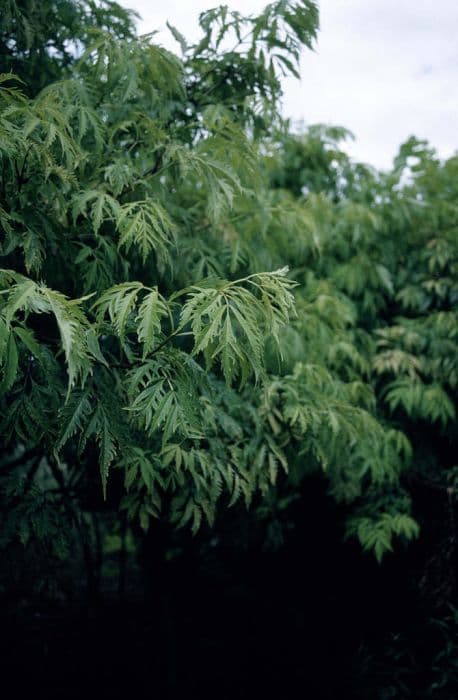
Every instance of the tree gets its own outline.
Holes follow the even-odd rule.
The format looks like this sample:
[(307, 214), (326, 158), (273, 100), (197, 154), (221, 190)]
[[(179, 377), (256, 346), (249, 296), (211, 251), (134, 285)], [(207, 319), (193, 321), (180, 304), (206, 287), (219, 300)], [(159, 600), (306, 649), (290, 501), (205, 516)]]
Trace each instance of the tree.
[(142, 542), (157, 580), (164, 552), (151, 563), (150, 537), (159, 542), (162, 522), (200, 532), (210, 525), (222, 533), (226, 517), (242, 545), (247, 531), (259, 533), (266, 544), (278, 547), (294, 524), (294, 510), (313, 474), (325, 482), (330, 498), (341, 505), (345, 532), (381, 560), (419, 535), (420, 563), (413, 573), (445, 628), (445, 643), (422, 697), (451, 687), (443, 660), (450, 658), (453, 614), (443, 610), (453, 600), (457, 469), (452, 456), (456, 447), (457, 157), (441, 162), (427, 144), (412, 138), (402, 146), (391, 171), (385, 174), (348, 159), (341, 142), (351, 134), (342, 128), (314, 124), (298, 134), (279, 116), (282, 74), (297, 74), (301, 46), (312, 47), (318, 30), (318, 11), (311, 0), (271, 2), (259, 16), (246, 17), (223, 6), (200, 15), (201, 40), (192, 45), (172, 26), (181, 58), (156, 44), (154, 35), (137, 37), (130, 14), (114, 3), (62, 2), (31, 3), (10, 1), (0, 37), (0, 151), (1, 155), (0, 390), (2, 450), (0, 468), (0, 544), (7, 563), (0, 580), (1, 591), (72, 591), (84, 561), (89, 595), (96, 596), (106, 553), (118, 555), (119, 591), (124, 591), (127, 550)]
[[(309, 226), (319, 245), (319, 253), (313, 262), (303, 259), (302, 278), (292, 270), (307, 295), (319, 283), (336, 303), (344, 304), (348, 311), (345, 337), (321, 331), (322, 345), (310, 340), (310, 330), (302, 329), (293, 346), (299, 356), (315, 348), (337, 374), (362, 381), (373, 400), (377, 417), (389, 430), (396, 453), (403, 455), (405, 469), (392, 479), (391, 488), (375, 489), (373, 501), (366, 489), (359, 516), (349, 519), (348, 531), (357, 535), (363, 545), (374, 548), (380, 555), (390, 547), (391, 533), (396, 531), (402, 500), (408, 499), (416, 484), (423, 483), (441, 489), (449, 519), (444, 535), (453, 549), (453, 510), (455, 506), (456, 470), (453, 459), (456, 428), (456, 358), (452, 348), (456, 342), (456, 234), (457, 198), (454, 183), (457, 161), (456, 156), (442, 163), (425, 143), (412, 138), (402, 145), (391, 172), (383, 174), (359, 164), (352, 164), (337, 143), (348, 135), (345, 131), (313, 126), (303, 136), (285, 132), (280, 149), (271, 158), (272, 185), (300, 204), (309, 214)], [(373, 525), (377, 512), (381, 516), (375, 529)], [(381, 460), (387, 466), (385, 452)], [(332, 318), (328, 310), (326, 322)]]
[(70, 75), (78, 55), (91, 39), (91, 31), (96, 30), (108, 30), (114, 37), (125, 39), (134, 35), (133, 19), (136, 15), (121, 8), (117, 3), (106, 0), (97, 3), (92, 0), (49, 0), (44, 3), (37, 3), (32, 0), (5, 0), (2, 9), (2, 26), (0, 30), (0, 72), (12, 72), (20, 76), (24, 82), (23, 89), (33, 96), (51, 82), (62, 79)]
[[(218, 498), (224, 492), (231, 503), (274, 481), (278, 461), (287, 464), (257, 406), (265, 373), (263, 345), (268, 334), (275, 339), (293, 312), (292, 284), (283, 268), (265, 273), (258, 260), (249, 260), (231, 230), (234, 220), (246, 221), (258, 208), (263, 185), (258, 152), (260, 134), (265, 133), (280, 92), (277, 68), (295, 72), (301, 43), (312, 44), (318, 23), (314, 3), (272, 3), (259, 17), (245, 18), (224, 8), (201, 15), (203, 40), (189, 48), (174, 28), (185, 55), (183, 62), (151, 41), (151, 37), (135, 38), (128, 14), (110, 3), (108, 16), (89, 3), (60, 4), (56, 24), (48, 27), (51, 40), (37, 48), (40, 26), (35, 25), (36, 6), (11, 3), (4, 41), (6, 69), (14, 67), (21, 75), (4, 74), (2, 92), (3, 233), (2, 312), (2, 404), (7, 506), (17, 514), (22, 541), (44, 535), (61, 551), (55, 519), (66, 517), (70, 525), (85, 530), (81, 509), (97, 510), (101, 495), (139, 519), (144, 529), (163, 507), (174, 521), (198, 528), (203, 514), (211, 523)], [(21, 91), (20, 80), (41, 77), (27, 89), (32, 94), (59, 74), (31, 99)], [(16, 538), (15, 517), (9, 517), (4, 540)], [(77, 61), (65, 41), (73, 37), (82, 51)], [(235, 49), (219, 53), (220, 43), (235, 36)], [(110, 467), (118, 476), (107, 490)], [(255, 398), (245, 404), (248, 382)], [(96, 464), (100, 473), (101, 489), (93, 475)], [(128, 492), (121, 500), (121, 481)]]
[[(409, 227), (434, 178), (442, 178), (442, 166), (432, 159), (428, 176), (405, 188), (399, 183), (410, 151), (404, 146), (393, 173), (385, 177), (351, 161), (338, 149), (346, 130), (316, 126), (296, 137), (278, 115), (281, 73), (296, 74), (301, 45), (313, 46), (319, 18), (314, 2), (273, 2), (257, 17), (244, 17), (223, 7), (201, 14), (202, 39), (193, 46), (172, 26), (182, 59), (153, 43), (154, 36), (136, 37), (129, 14), (114, 4), (68, 3), (56, 21), (60, 38), (35, 50), (39, 32), (23, 42), (35, 6), (12, 3), (4, 40), (5, 70), (14, 67), (20, 75), (4, 74), (2, 86), (2, 207), (3, 253), (1, 329), (5, 502), (9, 517), (3, 541), (14, 542), (18, 526), (22, 540), (48, 538), (60, 551), (65, 543), (55, 536), (62, 518), (71, 533), (80, 530), (82, 547), (91, 558), (84, 514), (119, 508), (146, 530), (153, 516), (198, 529), (203, 518), (213, 524), (217, 503), (232, 505), (242, 497), (248, 505), (257, 492), (272, 503), (311, 472), (325, 471), (331, 496), (348, 504), (348, 530), (380, 559), (398, 535), (407, 540), (418, 534), (403, 475), (413, 453), (406, 425), (389, 414), (403, 406), (445, 424), (455, 416), (451, 400), (438, 379), (428, 386), (406, 386), (420, 369), (418, 358), (390, 346), (402, 336), (388, 321), (409, 289), (394, 253), (399, 226)], [(442, 323), (447, 364), (452, 317), (442, 313), (427, 323)], [(418, 410), (408, 392), (423, 392)], [(68, 36), (78, 42), (78, 55), (66, 45)], [(27, 88), (23, 93), (20, 80), (36, 80)], [(402, 375), (386, 385), (389, 372)]]

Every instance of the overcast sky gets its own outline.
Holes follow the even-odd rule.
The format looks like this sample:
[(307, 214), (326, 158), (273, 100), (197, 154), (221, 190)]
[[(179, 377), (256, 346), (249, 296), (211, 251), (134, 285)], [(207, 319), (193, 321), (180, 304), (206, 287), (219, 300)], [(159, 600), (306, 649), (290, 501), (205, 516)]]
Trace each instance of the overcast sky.
[[(355, 133), (356, 141), (348, 144), (347, 150), (356, 158), (382, 168), (389, 167), (400, 143), (413, 134), (429, 140), (443, 158), (452, 155), (458, 148), (458, 0), (319, 0), (321, 26), (315, 53), (305, 50), (301, 64), (302, 82), (291, 79), (284, 82), (284, 114), (307, 123), (321, 122), (343, 125)], [(266, 4), (265, 0), (226, 0), (225, 4), (216, 0), (170, 0), (160, 3), (153, 0), (121, 0), (122, 4), (138, 11), (142, 17), (138, 27), (142, 33), (157, 30), (163, 30), (167, 19), (191, 40), (198, 36), (197, 19), (199, 12), (222, 3), (247, 14), (255, 12)], [(178, 52), (178, 45), (162, 31), (158, 38), (162, 44)]]

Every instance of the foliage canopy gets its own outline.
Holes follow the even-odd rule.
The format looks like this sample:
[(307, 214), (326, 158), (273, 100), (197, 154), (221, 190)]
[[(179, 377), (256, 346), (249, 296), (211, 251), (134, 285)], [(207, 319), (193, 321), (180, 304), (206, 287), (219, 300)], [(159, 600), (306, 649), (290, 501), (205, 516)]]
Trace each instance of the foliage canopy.
[(454, 495), (458, 471), (448, 456), (456, 439), (458, 159), (441, 162), (426, 143), (412, 139), (402, 146), (391, 171), (385, 174), (351, 161), (340, 148), (347, 131), (317, 124), (298, 134), (278, 115), (282, 75), (297, 75), (301, 46), (312, 48), (318, 30), (318, 12), (313, 0), (271, 2), (260, 15), (246, 17), (223, 6), (200, 15), (201, 41), (191, 45), (175, 27), (169, 27), (182, 52), (179, 58), (156, 43), (155, 35), (136, 36), (131, 15), (112, 2), (72, 1), (43, 3), (9, 0), (1, 35), (0, 146), (2, 173), (0, 212), (2, 266), (0, 301), (1, 415), (3, 520), (0, 540), (5, 548), (33, 542), (61, 557), (76, 531), (85, 533), (87, 513), (121, 510), (147, 530), (151, 518), (162, 517), (197, 531), (203, 520), (213, 524), (218, 504), (229, 507), (241, 499), (282, 524), (297, 487), (309, 473), (324, 472), (331, 496), (346, 505), (347, 531), (380, 560), (398, 538), (406, 541), (418, 536), (419, 524), (411, 512), (410, 484), (418, 478)]

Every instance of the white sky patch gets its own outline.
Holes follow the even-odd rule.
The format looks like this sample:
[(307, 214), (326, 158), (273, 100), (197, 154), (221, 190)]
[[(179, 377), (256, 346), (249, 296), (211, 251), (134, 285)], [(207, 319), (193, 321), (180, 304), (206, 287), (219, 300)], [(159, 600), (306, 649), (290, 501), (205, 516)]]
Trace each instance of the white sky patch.
[[(441, 157), (449, 157), (458, 150), (458, 0), (320, 0), (321, 26), (315, 53), (305, 50), (301, 62), (301, 83), (295, 79), (284, 80), (283, 113), (298, 122), (338, 124), (346, 127), (354, 133), (356, 140), (347, 144), (347, 151), (355, 158), (381, 168), (388, 168), (401, 143), (412, 135), (429, 140)], [(159, 42), (178, 53), (180, 48), (165, 29), (166, 20), (175, 25), (191, 42), (199, 36), (197, 20), (199, 13), (220, 3), (216, 0), (171, 0), (163, 4), (148, 0), (120, 0), (122, 4), (136, 10), (142, 17), (138, 29), (143, 33), (159, 30)], [(245, 14), (255, 13), (264, 7), (266, 0), (227, 0), (224, 4)]]

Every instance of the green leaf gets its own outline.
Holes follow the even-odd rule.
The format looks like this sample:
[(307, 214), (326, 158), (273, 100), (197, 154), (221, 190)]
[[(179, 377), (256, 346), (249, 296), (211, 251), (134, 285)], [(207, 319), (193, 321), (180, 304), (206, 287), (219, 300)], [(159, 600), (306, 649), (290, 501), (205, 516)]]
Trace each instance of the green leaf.
[(180, 45), (181, 50), (184, 55), (187, 51), (188, 45), (184, 36), (172, 25), (167, 21), (166, 24), (168, 28), (172, 34), (174, 38)]
[(96, 310), (96, 314), (98, 322), (107, 314), (116, 331), (117, 335), (122, 339), (124, 337), (129, 319), (133, 317), (138, 295), (144, 286), (139, 282), (128, 282), (117, 285), (106, 290), (94, 304), (92, 308)]
[(19, 326), (15, 326), (13, 329), (14, 333), (19, 337), (21, 341), (33, 356), (35, 358), (44, 365), (43, 350), (37, 341), (32, 331), (26, 328)]
[(242, 387), (252, 372), (257, 379), (262, 371), (264, 359), (264, 345), (269, 334), (278, 340), (279, 329), (288, 322), (289, 318), (294, 312), (294, 298), (289, 289), (295, 285), (286, 278), (286, 270), (280, 270), (270, 273), (259, 273), (235, 282), (222, 282), (212, 288), (200, 284), (192, 287), (181, 313), (181, 327), (190, 324), (194, 339), (193, 354), (203, 353), (209, 369), (218, 359), (229, 386), (238, 376)]
[(150, 253), (154, 252), (159, 260), (165, 262), (169, 261), (170, 248), (175, 240), (176, 228), (167, 212), (160, 203), (149, 200), (143, 200), (123, 205), (117, 223), (117, 228), (120, 233), (119, 248), (123, 248), (128, 252), (133, 247), (138, 250), (145, 264)]
[(138, 314), (136, 318), (138, 339), (143, 345), (143, 360), (150, 353), (161, 334), (161, 320), (168, 315), (169, 311), (165, 300), (154, 287), (145, 297), (139, 307)]
[(13, 333), (10, 332), (6, 347), (6, 354), (3, 360), (2, 367), (2, 377), (0, 381), (0, 394), (3, 394), (11, 388), (15, 381), (18, 370), (18, 352), (16, 342)]
[(83, 300), (69, 300), (65, 295), (45, 287), (40, 287), (40, 293), (49, 305), (49, 309), (54, 315), (58, 326), (67, 364), (69, 380), (69, 391), (75, 384), (79, 377), (83, 383), (92, 369), (91, 360), (88, 350), (86, 331), (89, 325), (87, 319), (79, 306)]

